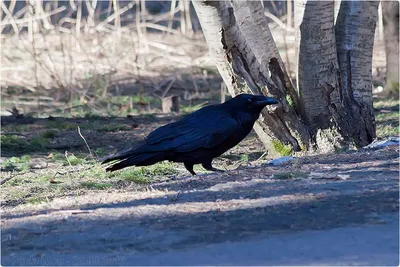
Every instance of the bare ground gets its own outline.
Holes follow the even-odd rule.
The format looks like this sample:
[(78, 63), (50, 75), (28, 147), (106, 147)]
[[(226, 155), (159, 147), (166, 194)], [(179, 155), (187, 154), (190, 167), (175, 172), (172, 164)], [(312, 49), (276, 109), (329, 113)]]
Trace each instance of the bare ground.
[[(391, 225), (382, 236), (389, 235), (391, 250), (398, 248), (398, 221), (397, 217), (399, 190), (399, 147), (387, 147), (379, 150), (365, 150), (341, 154), (302, 158), (282, 166), (261, 166), (242, 168), (221, 174), (214, 173), (195, 177), (178, 177), (171, 181), (154, 183), (144, 189), (110, 193), (102, 191), (90, 192), (86, 195), (60, 198), (47, 203), (3, 209), (2, 220), (2, 265), (102, 264), (98, 259), (104, 259), (107, 264), (139, 265), (158, 264), (162, 265), (179, 264), (178, 259), (165, 258), (165, 261), (151, 261), (162, 255), (173, 255), (206, 247), (211, 244), (227, 244), (241, 242), (255, 242), (261, 238), (285, 239), (285, 235), (316, 230), (325, 231), (348, 226)], [(250, 262), (266, 265), (278, 262), (273, 260), (258, 261), (256, 257), (247, 256)], [(387, 258), (383, 257), (374, 262), (384, 265), (386, 260), (393, 264), (393, 253)], [(360, 246), (351, 253), (363, 255), (363, 244), (355, 243)], [(362, 263), (353, 258), (341, 264)], [(293, 262), (289, 254), (280, 264)], [(193, 259), (185, 262), (193, 265), (202, 260)], [(209, 264), (223, 264), (210, 258)], [(329, 242), (340, 241), (333, 236)], [(209, 257), (211, 252), (202, 252)]]

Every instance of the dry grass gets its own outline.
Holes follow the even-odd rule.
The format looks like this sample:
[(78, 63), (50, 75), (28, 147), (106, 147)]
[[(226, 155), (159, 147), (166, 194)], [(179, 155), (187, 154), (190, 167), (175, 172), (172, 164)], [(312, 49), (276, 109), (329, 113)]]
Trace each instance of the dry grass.
[[(203, 97), (210, 92), (219, 92), (221, 81), (214, 64), (213, 59), (208, 56), (208, 49), (201, 32), (195, 30), (200, 26), (188, 1), (171, 2), (166, 10), (154, 13), (146, 4), (147, 9), (142, 8), (145, 1), (134, 1), (130, 2), (110, 1), (106, 11), (100, 2), (92, 1), (71, 2), (60, 6), (54, 3), (38, 2), (30, 2), (22, 9), (15, 8), (15, 0), (6, 5), (2, 3), (3, 16), (1, 22), (2, 36), (1, 61), (2, 65), (0, 82), (2, 98), (1, 115), (10, 114), (6, 111), (15, 106), (23, 113), (39, 117), (53, 114), (57, 111), (68, 112), (78, 106), (85, 106), (88, 112), (98, 111), (120, 102), (109, 97), (140, 95), (139, 104), (143, 95), (160, 99), (167, 94), (178, 94), (189, 100)], [(293, 78), (296, 64), (294, 31), (290, 20), (283, 16), (279, 19), (269, 12), (265, 14), (271, 20), (270, 27), (282, 57)], [(384, 50), (378, 33), (374, 52), (373, 73), (377, 78), (379, 84), (382, 79), (380, 75), (385, 65)], [(125, 109), (132, 110), (136, 103), (131, 100), (117, 111)], [(272, 2), (273, 10), (279, 13)], [(87, 9), (87, 14), (82, 13)]]

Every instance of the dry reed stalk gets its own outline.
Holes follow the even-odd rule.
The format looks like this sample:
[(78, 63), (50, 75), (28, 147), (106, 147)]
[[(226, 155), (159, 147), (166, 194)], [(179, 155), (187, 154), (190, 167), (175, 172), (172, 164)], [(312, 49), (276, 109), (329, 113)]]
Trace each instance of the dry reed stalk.
[(177, 31), (178, 30), (171, 29), (165, 26), (160, 25), (147, 22), (141, 25), (141, 27), (147, 28), (151, 28), (166, 32), (175, 34), (180, 35), (181, 35), (181, 32)]
[(384, 35), (383, 22), (383, 18), (382, 3), (381, 3), (378, 8), (378, 24), (377, 26), (379, 35), (378, 33), (379, 38), (378, 36), (379, 41), (384, 41)]
[(85, 33), (89, 33), (91, 28), (93, 28), (95, 24), (94, 18), (96, 6), (97, 6), (97, 0), (93, 0), (92, 3), (88, 0), (85, 0), (86, 7), (88, 11), (88, 15), (86, 20), (85, 29)]
[(191, 20), (190, 9), (190, 1), (188, 0), (184, 0), (184, 4), (185, 16), (185, 20), (187, 31), (187, 36), (192, 36), (193, 34), (193, 29)]
[(142, 31), (141, 18), (141, 13), (140, 8), (141, 10), (141, 5), (140, 0), (135, 0), (136, 2), (136, 12), (135, 19), (138, 36), (139, 44), (140, 46), (140, 42), (143, 41), (144, 46), (146, 53), (149, 49), (146, 37), (143, 33)]
[(270, 18), (275, 22), (277, 23), (277, 25), (284, 29), (286, 31), (291, 33), (293, 32), (294, 34), (295, 30), (294, 28), (288, 28), (287, 25), (286, 25), (277, 17), (270, 13), (266, 11), (264, 12), (265, 16), (266, 16)]
[(70, 19), (71, 15), (75, 12), (73, 9), (69, 9), (67, 14), (62, 18), (59, 21), (57, 25), (57, 29), (60, 31), (67, 33), (71, 33), (71, 30), (67, 29), (69, 28), (64, 28), (62, 27), (63, 23), (67, 22), (71, 22), (69, 23), (74, 24), (75, 22), (75, 20), (71, 18)]
[[(140, 0), (140, 7), (141, 15), (141, 19), (140, 21), (144, 23), (146, 23), (146, 4), (145, 6), (146, 0)], [(143, 29), (143, 34), (146, 41), (147, 44), (147, 30), (145, 26)], [(148, 47), (146, 44), (145, 48), (146, 46), (146, 52), (148, 48)]]
[(270, 1), (270, 2), (274, 10), (277, 14), (281, 14), (280, 13), (275, 4), (275, 1), (274, 0)]
[(147, 18), (149, 22), (154, 23), (155, 23), (166, 20), (170, 21), (170, 20), (174, 21), (175, 19), (175, 14), (180, 11), (179, 9), (175, 9), (175, 7), (174, 6), (174, 11), (170, 10), (169, 12), (164, 14), (160, 14), (155, 16), (148, 15)]
[[(75, 27), (75, 34), (76, 38), (80, 38), (81, 27), (82, 13), (82, 1), (80, 0), (78, 0), (77, 15)], [(79, 53), (79, 46), (77, 46), (77, 50)]]
[(18, 35), (19, 34), (19, 30), (17, 24), (14, 19), (13, 15), (12, 15), (16, 0), (15, 0), (10, 3), (10, 9), (7, 8), (3, 1), (1, 1), (1, 7), (3, 11), (6, 15), (4, 19), (5, 21), (8, 17), (10, 22), (10, 23), (5, 24), (3, 23), (3, 19), (1, 20), (0, 27), (0, 33), (2, 33), (3, 29), (9, 24), (13, 27), (14, 32)]
[(172, 80), (171, 80), (162, 94), (160, 98), (162, 99), (165, 98), (165, 97), (171, 88), (174, 83), (176, 82), (176, 78), (174, 76)]
[(288, 29), (292, 28), (292, 0), (288, 0), (287, 3), (287, 27)]
[(73, 0), (69, 0), (70, 5), (72, 10), (75, 11), (77, 10), (77, 8), (75, 4), (75, 1)]
[[(107, 17), (107, 19), (106, 19), (97, 25), (95, 28), (97, 31), (101, 30), (106, 25), (115, 19), (117, 15), (118, 14), (114, 13), (113, 14)], [(130, 3), (123, 8), (119, 10), (119, 16), (121, 15), (130, 9), (136, 4), (134, 3)], [(140, 21), (140, 17), (139, 15), (139, 19)], [(139, 0), (135, 0), (137, 1)]]
[[(121, 31), (121, 21), (119, 7), (119, 2), (117, 0), (113, 0), (114, 15), (115, 13), (116, 15), (116, 16), (114, 20), (114, 26), (116, 33), (116, 35), (118, 40), (120, 39)], [(113, 49), (115, 50), (115, 44)]]
[[(11, 15), (10, 19), (9, 20), (0, 22), (0, 27), (4, 27), (13, 23), (15, 23), (15, 25), (29, 23), (31, 20), (31, 18), (17, 19), (18, 20), (13, 19), (16, 17)], [(66, 9), (65, 5), (54, 10), (36, 17), (34, 17), (34, 21), (42, 20), (43, 19), (52, 16), (61, 12), (65, 10)], [(3, 7), (3, 2), (1, 2), (1, 3)]]
[(44, 4), (43, 5), (43, 0), (37, 0), (36, 4), (35, 5), (35, 18), (38, 24), (39, 20), (43, 21), (42, 22), (42, 26), (47, 30), (53, 29), (54, 27), (48, 20), (48, 18), (50, 17), (46, 16), (46, 13), (43, 8)]
[(176, 0), (172, 0), (171, 3), (170, 12), (168, 13), (169, 17), (168, 26), (168, 32), (170, 32), (172, 30), (173, 22), (175, 16), (176, 10), (175, 12), (176, 6)]
[(190, 74), (192, 79), (192, 82), (194, 86), (195, 90), (195, 95), (199, 95), (199, 90), (195, 79), (193, 75), (193, 70)]
[(179, 6), (181, 11), (180, 16), (180, 21), (181, 33), (184, 35), (186, 35), (186, 25), (184, 16), (185, 10), (185, 6), (183, 1), (179, 1)]

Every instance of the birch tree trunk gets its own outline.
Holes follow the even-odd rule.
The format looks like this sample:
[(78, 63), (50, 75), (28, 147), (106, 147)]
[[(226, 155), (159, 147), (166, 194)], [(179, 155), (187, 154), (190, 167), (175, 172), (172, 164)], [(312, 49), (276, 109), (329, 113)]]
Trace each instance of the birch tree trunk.
[(309, 1), (303, 0), (295, 2), (296, 16), (295, 24), (297, 29), (296, 40), (297, 45), (296, 54), (298, 59), (297, 74), (297, 85), (300, 90), (300, 110), (311, 131), (315, 137), (320, 151), (329, 152), (341, 147), (346, 146), (345, 140), (338, 131), (338, 125), (332, 118), (332, 105), (336, 106), (340, 105), (339, 94), (340, 89), (339, 84), (338, 60), (337, 59), (334, 23), (334, 1)]
[(384, 93), (387, 95), (397, 95), (398, 97), (399, 91), (399, 1), (381, 1), (383, 16), (384, 36), (385, 40), (386, 60), (387, 60), (386, 67), (386, 83), (384, 89)]
[(193, 4), (199, 18), (211, 54), (215, 59), (219, 71), (231, 95), (249, 91), (255, 94), (271, 95), (280, 100), (281, 105), (272, 109), (264, 109), (254, 128), (269, 151), (288, 144), (294, 151), (331, 151), (337, 148), (350, 145), (363, 146), (370, 143), (375, 136), (375, 128), (372, 110), (372, 49), (378, 3), (374, 2), (342, 2), (337, 19), (336, 32), (334, 25), (334, 8), (333, 1), (295, 1), (295, 26), (300, 26), (297, 36), (299, 41), (298, 52), (298, 91), (292, 84), (280, 56), (259, 1), (218, 1), (196, 0)]
[(192, 1), (198, 16), (211, 54), (216, 60), (217, 67), (228, 88), (231, 96), (250, 91), (254, 94), (268, 94), (280, 99), (281, 105), (273, 110), (269, 109), (264, 109), (254, 128), (269, 152), (273, 152), (283, 145), (288, 145), (295, 151), (299, 151), (303, 148), (307, 149), (312, 145), (308, 129), (299, 117), (295, 108), (298, 103), (298, 96), (286, 72), (282, 61), (270, 31), (260, 2), (238, 1), (229, 2), (221, 1)]
[(355, 143), (355, 145), (360, 147), (371, 143), (376, 136), (375, 121), (372, 103), (372, 58), (375, 30), (378, 14), (379, 1), (342, 1), (335, 27), (336, 31), (336, 41), (341, 81), (340, 86), (340, 98), (342, 105), (331, 107), (335, 110), (334, 119), (339, 122), (342, 132), (346, 139)]

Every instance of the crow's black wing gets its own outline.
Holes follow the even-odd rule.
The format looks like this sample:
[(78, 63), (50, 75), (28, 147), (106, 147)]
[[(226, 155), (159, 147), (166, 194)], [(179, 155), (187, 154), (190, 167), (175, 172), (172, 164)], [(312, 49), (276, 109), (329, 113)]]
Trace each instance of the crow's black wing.
[(239, 129), (237, 122), (233, 119), (229, 113), (225, 111), (218, 105), (214, 106), (209, 106), (191, 114), (179, 121), (161, 127), (150, 133), (146, 140), (147, 144), (151, 145), (152, 150), (173, 150), (177, 152), (186, 152), (201, 148), (211, 148), (223, 142), (228, 137), (235, 134)]

